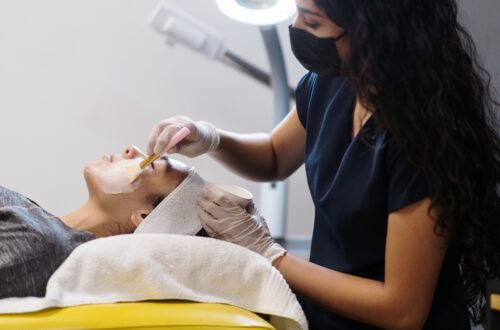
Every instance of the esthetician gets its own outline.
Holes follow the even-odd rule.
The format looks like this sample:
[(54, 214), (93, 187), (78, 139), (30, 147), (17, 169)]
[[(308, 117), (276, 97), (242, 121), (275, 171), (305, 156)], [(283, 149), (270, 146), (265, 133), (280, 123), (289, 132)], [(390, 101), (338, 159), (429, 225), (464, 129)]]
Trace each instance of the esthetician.
[(457, 20), (457, 3), (453, 0), (296, 0), (298, 13), (290, 29), (292, 51), (308, 71), (298, 85), (296, 106), (270, 134), (238, 134), (216, 129), (212, 124), (179, 117), (164, 120), (154, 127), (147, 152), (162, 152), (172, 135), (187, 126), (192, 134), (170, 151), (193, 157), (207, 153), (233, 171), (247, 178), (259, 181), (285, 180), (304, 163), (316, 211), (310, 262), (292, 256), (272, 240), (264, 220), (255, 210), (245, 210), (215, 192), (205, 191), (199, 212), (204, 227), (211, 236), (239, 244), (267, 257), (299, 295), (312, 329), (470, 329), (470, 321), (484, 321), (485, 280), (500, 277), (500, 199), (498, 189), (500, 174), (500, 141), (495, 129), (499, 109), (489, 93), (488, 75), (479, 64), (472, 39)]

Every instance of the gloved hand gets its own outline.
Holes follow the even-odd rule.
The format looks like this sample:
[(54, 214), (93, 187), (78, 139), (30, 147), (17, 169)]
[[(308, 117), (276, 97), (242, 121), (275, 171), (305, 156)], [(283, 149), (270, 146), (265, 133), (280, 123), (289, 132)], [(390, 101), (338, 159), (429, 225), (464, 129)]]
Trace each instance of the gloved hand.
[[(189, 118), (182, 116), (177, 116), (158, 122), (153, 128), (148, 142), (147, 149), (147, 154), (161, 154), (165, 152), (172, 153), (178, 153), (190, 157), (194, 157), (216, 150), (220, 141), (219, 135), (215, 126), (208, 122), (202, 121), (195, 122)], [(169, 150), (165, 150), (172, 136), (184, 127), (187, 127), (190, 131), (189, 135), (174, 147)]]
[(280, 245), (273, 240), (270, 233), (264, 218), (260, 216), (252, 201), (246, 210), (242, 208), (222, 193), (211, 190), (206, 186), (199, 202), (199, 208), (198, 212), (202, 225), (205, 230), (211, 237), (224, 240), (247, 248), (265, 257), (272, 263), (278, 258), (286, 254), (286, 250)]

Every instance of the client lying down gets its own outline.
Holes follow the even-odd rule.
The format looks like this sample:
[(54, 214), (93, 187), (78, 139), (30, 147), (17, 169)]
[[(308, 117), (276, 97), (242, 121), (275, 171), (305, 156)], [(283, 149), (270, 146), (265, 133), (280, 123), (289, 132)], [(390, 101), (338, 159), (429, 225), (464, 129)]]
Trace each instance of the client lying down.
[(129, 168), (137, 167), (138, 162), (146, 158), (144, 154), (132, 145), (126, 148), (122, 155), (117, 154), (105, 156), (100, 160), (87, 164), (83, 170), (89, 196), (88, 201), (80, 208), (64, 216), (56, 216), (45, 210), (33, 201), (16, 192), (0, 187), (0, 278), (2, 282), (0, 289), (0, 298), (11, 297), (44, 296), (48, 279), (57, 268), (78, 245), (98, 237), (132, 233), (145, 218), (185, 179), (192, 173), (192, 169), (177, 161), (166, 158), (157, 159), (150, 167), (145, 169), (138, 180), (130, 184)]

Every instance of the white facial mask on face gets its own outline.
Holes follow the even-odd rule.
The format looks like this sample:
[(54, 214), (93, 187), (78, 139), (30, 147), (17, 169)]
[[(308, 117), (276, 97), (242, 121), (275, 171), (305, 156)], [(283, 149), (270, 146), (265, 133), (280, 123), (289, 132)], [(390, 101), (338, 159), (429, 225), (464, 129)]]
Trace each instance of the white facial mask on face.
[(201, 195), (205, 182), (192, 168), (188, 176), (140, 223), (134, 233), (159, 233), (189, 235), (195, 235), (203, 228), (198, 217), (197, 205)]
[(133, 159), (123, 159), (115, 163), (110, 163), (106, 166), (96, 166), (92, 168), (93, 177), (94, 177), (96, 185), (104, 192), (108, 194), (112, 194), (129, 193), (139, 188), (140, 184), (140, 178), (131, 184), (130, 181), (133, 174), (137, 172), (141, 159), (137, 158)]

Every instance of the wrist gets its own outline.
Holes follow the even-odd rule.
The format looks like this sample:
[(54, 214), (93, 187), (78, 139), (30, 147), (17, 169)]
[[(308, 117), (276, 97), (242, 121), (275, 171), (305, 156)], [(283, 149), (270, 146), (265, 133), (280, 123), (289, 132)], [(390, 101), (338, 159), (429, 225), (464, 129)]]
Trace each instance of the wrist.
[(284, 253), (284, 254), (278, 257), (273, 261), (272, 262), (272, 266), (279, 270), (282, 266), (284, 259), (287, 258), (288, 254), (286, 250)]
[(206, 128), (210, 136), (210, 145), (208, 149), (207, 153), (215, 151), (218, 147), (220, 143), (220, 136), (218, 131), (216, 127), (211, 123), (207, 121), (200, 121), (199, 124)]
[(287, 251), (280, 245), (271, 240), (271, 244), (267, 247), (263, 255), (265, 257), (274, 265), (275, 261), (280, 258), (286, 255)]

